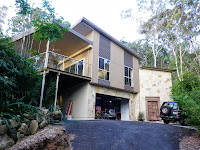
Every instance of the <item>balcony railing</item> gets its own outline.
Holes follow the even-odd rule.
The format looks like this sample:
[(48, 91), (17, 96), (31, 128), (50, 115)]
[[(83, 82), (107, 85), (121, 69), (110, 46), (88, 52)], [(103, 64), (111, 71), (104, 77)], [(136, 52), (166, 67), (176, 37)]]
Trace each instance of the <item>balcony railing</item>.
[[(74, 74), (82, 76), (91, 77), (90, 73), (91, 65), (87, 63), (82, 60), (76, 60), (76, 59), (53, 52), (51, 52), (51, 51), (47, 53), (48, 57), (48, 60), (47, 67), (50, 68), (67, 72), (68, 73)], [(44, 68), (46, 52), (45, 53), (41, 53), (40, 56), (31, 57), (34, 59), (35, 59), (35, 64), (37, 69), (42, 69)]]

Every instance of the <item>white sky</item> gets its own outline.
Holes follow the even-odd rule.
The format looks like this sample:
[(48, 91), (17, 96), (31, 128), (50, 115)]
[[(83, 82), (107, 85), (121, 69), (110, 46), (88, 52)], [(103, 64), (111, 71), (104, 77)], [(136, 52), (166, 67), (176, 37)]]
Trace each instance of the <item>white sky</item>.
[[(131, 8), (136, 11), (137, 7), (135, 0), (102, 0), (98, 1), (92, 0), (52, 0), (53, 4), (55, 8), (56, 12), (59, 16), (63, 16), (65, 20), (69, 22), (70, 22), (72, 26), (74, 24), (84, 16), (85, 17), (98, 26), (108, 33), (112, 36), (119, 40), (123, 38), (123, 36), (125, 41), (132, 42), (142, 37), (137, 33), (137, 28), (136, 23), (130, 20), (126, 19), (121, 19), (120, 13), (124, 10), (126, 10)], [(13, 7), (9, 7), (9, 11), (7, 13), (8, 16), (7, 19), (10, 18), (15, 15), (15, 11), (14, 13), (15, 8), (14, 3), (15, 5), (15, 0), (0, 0), (0, 6), (4, 5), (8, 6), (12, 6)], [(30, 2), (36, 2), (34, 3), (42, 2), (42, 0), (33, 0)]]

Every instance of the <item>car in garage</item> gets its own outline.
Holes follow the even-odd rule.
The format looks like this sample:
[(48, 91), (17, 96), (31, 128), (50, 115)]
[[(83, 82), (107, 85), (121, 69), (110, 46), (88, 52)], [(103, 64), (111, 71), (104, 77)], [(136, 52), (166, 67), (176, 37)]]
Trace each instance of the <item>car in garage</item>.
[(181, 113), (182, 112), (180, 108), (178, 106), (178, 102), (174, 101), (169, 101), (171, 102), (164, 102), (161, 107), (160, 110), (160, 116), (164, 123), (167, 124), (170, 122), (174, 122), (179, 121), (181, 125), (185, 125), (184, 119), (185, 121), (186, 116)]

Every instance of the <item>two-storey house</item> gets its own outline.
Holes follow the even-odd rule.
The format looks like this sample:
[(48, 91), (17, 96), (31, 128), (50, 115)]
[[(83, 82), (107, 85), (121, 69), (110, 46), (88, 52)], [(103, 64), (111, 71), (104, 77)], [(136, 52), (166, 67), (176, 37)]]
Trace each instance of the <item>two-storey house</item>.
[[(43, 81), (41, 91), (40, 107), (42, 107), (43, 94), (45, 85), (45, 79), (52, 75), (57, 76), (56, 87), (55, 106), (58, 105), (62, 108), (62, 112), (66, 112), (68, 106), (71, 100), (73, 103), (72, 119), (81, 120), (95, 119), (95, 114), (98, 109), (105, 111), (111, 108), (120, 113), (121, 115), (121, 120), (137, 120), (137, 117), (140, 110), (138, 105), (140, 97), (139, 94), (140, 90), (139, 67), (139, 60), (142, 58), (132, 50), (124, 45), (113, 37), (91, 22), (85, 18), (82, 18), (79, 22), (70, 28), (69, 31), (65, 32), (62, 40), (50, 43), (47, 41), (40, 42), (34, 40), (32, 36), (33, 30), (26, 33), (28, 41), (27, 39), (25, 43), (21, 34), (13, 39), (16, 43), (15, 49), (18, 50), (25, 47), (29, 41), (31, 44), (31, 49), (38, 50), (40, 56), (35, 57), (38, 69), (42, 69)], [(24, 56), (26, 53), (21, 52)]]

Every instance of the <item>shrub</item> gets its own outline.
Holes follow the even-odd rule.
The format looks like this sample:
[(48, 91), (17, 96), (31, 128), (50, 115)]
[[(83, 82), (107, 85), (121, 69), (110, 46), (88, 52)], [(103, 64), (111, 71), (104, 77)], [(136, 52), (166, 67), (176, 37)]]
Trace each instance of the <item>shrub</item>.
[(3, 120), (9, 127), (9, 123), (8, 119), (14, 118), (17, 120), (19, 119), (18, 115), (22, 116), (23, 118), (23, 113), (36, 113), (36, 108), (32, 106), (37, 104), (39, 99), (41, 86), (41, 77), (38, 71), (34, 69), (34, 68), (33, 64), (26, 59), (22, 57), (13, 50), (12, 47), (13, 45), (9, 38), (5, 37), (4, 36), (0, 34), (0, 119)]
[(40, 94), (41, 84), (41, 77), (38, 71), (34, 69), (34, 68), (33, 64), (26, 59), (22, 57), (13, 50), (10, 41), (10, 39), (5, 37), (0, 36), (0, 94), (1, 98), (5, 99), (9, 99), (12, 97), (17, 100), (23, 97), (23, 102), (32, 104), (36, 105), (38, 103), (38, 99)]
[(144, 121), (145, 120), (144, 117), (144, 113), (143, 112), (139, 112), (138, 117), (138, 121)]
[(178, 81), (178, 80), (173, 84), (172, 89), (172, 98), (176, 101), (178, 102), (180, 108), (182, 108), (183, 113), (188, 117), (185, 122), (198, 126), (198, 127), (200, 131), (200, 78), (199, 76), (194, 74), (194, 73), (189, 72), (185, 72), (183, 75), (183, 81)]
[(21, 120), (20, 119), (20, 118), (24, 118), (23, 114), (25, 113), (28, 114), (34, 114), (38, 112), (37, 108), (32, 106), (33, 105), (27, 104), (26, 104), (21, 100), (23, 100), (23, 96), (21, 99), (15, 100), (16, 99), (5, 100), (1, 98), (0, 101), (0, 103), (3, 105), (0, 105), (0, 120), (3, 120), (5, 124), (9, 127), (10, 127), (10, 124), (9, 119), (13, 119), (13, 118), (17, 121)]

